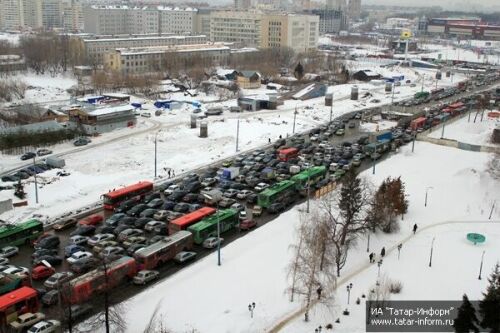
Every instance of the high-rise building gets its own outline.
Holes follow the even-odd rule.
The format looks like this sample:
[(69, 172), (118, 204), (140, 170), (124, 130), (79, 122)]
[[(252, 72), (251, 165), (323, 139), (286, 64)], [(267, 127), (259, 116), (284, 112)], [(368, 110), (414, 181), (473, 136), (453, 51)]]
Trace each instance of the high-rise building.
[(33, 29), (39, 29), (43, 27), (42, 12), (42, 0), (23, 0), (24, 20), (24, 25)]
[(210, 40), (210, 21), (211, 9), (198, 9), (198, 12), (196, 18), (196, 26), (195, 33), (197, 34), (206, 35)]
[(42, 0), (42, 21), (44, 29), (49, 30), (56, 28), (63, 28), (63, 4), (62, 0)]
[(354, 19), (359, 19), (361, 15), (361, 0), (349, 0), (348, 9), (348, 14), (349, 18)]
[(18, 30), (24, 28), (24, 17), (23, 0), (0, 0), (0, 29), (9, 30)]
[(320, 34), (331, 33), (338, 33), (339, 31), (346, 30), (347, 26), (347, 18), (344, 11), (340, 10), (330, 9), (315, 9), (311, 11), (311, 14), (319, 16), (319, 30)]
[(72, 0), (68, 3), (64, 3), (63, 20), (63, 27), (65, 31), (74, 32), (78, 32), (83, 31), (83, 8), (80, 2), (76, 0)]
[(215, 11), (211, 13), (210, 22), (210, 36), (212, 41), (219, 42), (230, 42), (237, 43), (244, 46), (255, 47), (259, 47), (261, 40), (261, 28), (262, 14), (254, 12), (234, 11)]
[(326, 0), (326, 9), (331, 10), (345, 10), (347, 6), (346, 4), (346, 0)]
[(252, 4), (251, 1), (252, 0), (234, 0), (234, 8), (237, 10), (246, 10), (250, 8)]

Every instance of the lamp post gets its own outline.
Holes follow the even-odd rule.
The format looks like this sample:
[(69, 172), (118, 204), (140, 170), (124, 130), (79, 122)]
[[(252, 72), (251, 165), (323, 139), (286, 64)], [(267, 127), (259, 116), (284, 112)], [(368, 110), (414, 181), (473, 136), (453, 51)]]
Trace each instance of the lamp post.
[(378, 275), (376, 276), (380, 277), (380, 268), (383, 262), (383, 259), (381, 259), (377, 262), (378, 270)]
[(400, 243), (397, 248), (398, 250), (398, 261), (400, 258), (400, 252), (402, 247), (402, 243)]
[(248, 305), (248, 309), (251, 315), (251, 318), (253, 318), (253, 316), (254, 310), (256, 306), (255, 302), (253, 302)]
[[(37, 176), (36, 170), (34, 167), (34, 178), (35, 192), (36, 204), (40, 203), (39, 202), (38, 193)], [(36, 156), (34, 156), (33, 159), (33, 165), (35, 168), (36, 164)]]
[(347, 304), (349, 304), (350, 300), (350, 292), (353, 286), (353, 284), (351, 283), (347, 285), (346, 290), (347, 288), (348, 297)]
[(370, 238), (370, 233), (368, 230), (367, 245), (367, 252), (369, 252)]
[(425, 196), (424, 208), (425, 207), (427, 206), (428, 192), (429, 189), (433, 189), (432, 185), (431, 187), (427, 187), (426, 189)]
[(239, 146), (238, 148), (239, 142), (239, 132), (240, 124), (240, 120), (238, 117), (237, 121), (237, 125), (236, 140), (236, 152), (240, 151), (239, 150)]
[(161, 129), (156, 132), (154, 142), (154, 176), (155, 180), (157, 177), (157, 138), (158, 134), (162, 131)]
[(433, 266), (432, 265), (433, 250), (434, 240), (435, 242), (435, 237), (433, 237), (431, 245), (430, 258), (429, 263), (429, 267)]
[(220, 222), (219, 205), (220, 195), (215, 195), (213, 196), (209, 194), (205, 193), (204, 192), (203, 196), (210, 201), (216, 201), (216, 206), (217, 210), (216, 215), (217, 213), (217, 250), (218, 266), (221, 266), (221, 261), (220, 234)]
[(293, 131), (292, 131), (294, 135), (295, 131), (296, 117), (296, 116), (298, 112), (297, 111), (297, 107), (295, 107), (294, 115), (293, 124)]
[(482, 279), (481, 276), (483, 264), (483, 261), (485, 252), (484, 249), (482, 253), (481, 260), (479, 274), (478, 279), (480, 280)]

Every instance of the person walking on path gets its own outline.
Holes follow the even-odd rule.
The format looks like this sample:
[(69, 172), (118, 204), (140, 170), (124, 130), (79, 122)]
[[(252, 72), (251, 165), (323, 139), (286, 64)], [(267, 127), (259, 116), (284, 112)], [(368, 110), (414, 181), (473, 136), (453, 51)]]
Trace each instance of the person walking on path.
[(386, 255), (385, 254), (386, 251), (384, 246), (381, 251), (381, 256), (382, 258)]
[(321, 286), (319, 286), (316, 292), (317, 292), (318, 298), (319, 301), (321, 297), (322, 290)]
[(171, 171), (169, 168), (168, 173), (168, 177), (170, 180), (171, 176)]
[(417, 230), (418, 227), (417, 224), (414, 224), (413, 229), (413, 233), (415, 234)]
[(374, 253), (373, 252), (369, 254), (369, 258), (371, 264), (372, 263), (374, 262)]

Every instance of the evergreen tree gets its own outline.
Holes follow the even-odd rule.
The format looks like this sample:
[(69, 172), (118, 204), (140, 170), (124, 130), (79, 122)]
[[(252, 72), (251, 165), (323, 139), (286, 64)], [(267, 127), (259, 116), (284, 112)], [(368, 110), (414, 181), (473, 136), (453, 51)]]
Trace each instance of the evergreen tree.
[(463, 294), (463, 300), (462, 305), (458, 309), (458, 314), (454, 321), (453, 327), (457, 333), (464, 333), (473, 332), (478, 333), (479, 331), (478, 327), (479, 323), (476, 315), (476, 311), (470, 302), (466, 294)]
[(484, 298), (480, 301), (479, 306), (479, 312), (482, 318), (481, 325), (484, 329), (489, 329), (489, 332), (494, 333), (500, 333), (500, 266), (498, 262), (488, 280), (490, 285), (487, 288), (486, 293), (483, 293)]

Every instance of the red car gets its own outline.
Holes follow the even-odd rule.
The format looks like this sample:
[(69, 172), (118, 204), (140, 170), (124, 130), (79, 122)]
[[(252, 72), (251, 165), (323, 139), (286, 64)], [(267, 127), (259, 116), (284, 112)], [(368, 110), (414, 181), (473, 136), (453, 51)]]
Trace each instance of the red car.
[(87, 225), (94, 226), (103, 221), (103, 217), (101, 215), (93, 214), (95, 215), (91, 215), (83, 219), (78, 222), (79, 225)]
[(35, 266), (32, 270), (32, 271), (31, 275), (33, 280), (39, 280), (50, 276), (54, 274), (55, 273), (55, 269), (51, 267), (48, 267), (44, 265), (38, 265), (40, 266)]
[(36, 239), (31, 243), (34, 245), (38, 244), (41, 240), (49, 236), (52, 236), (52, 234), (48, 233), (44, 233), (42, 234)]
[(248, 230), (252, 228), (257, 226), (257, 225), (256, 221), (247, 219), (241, 221), (239, 226), (240, 230)]

